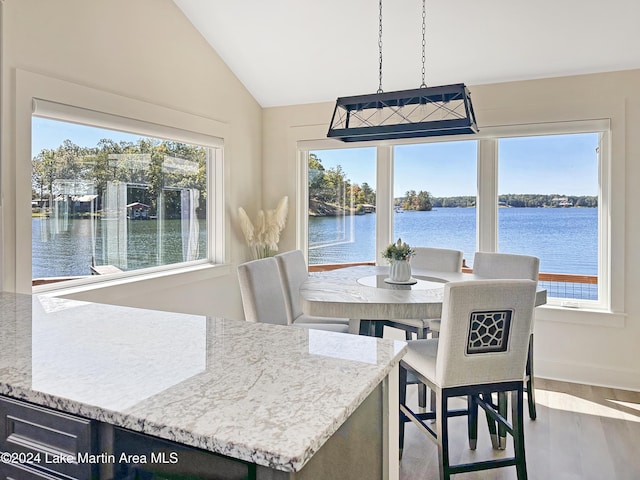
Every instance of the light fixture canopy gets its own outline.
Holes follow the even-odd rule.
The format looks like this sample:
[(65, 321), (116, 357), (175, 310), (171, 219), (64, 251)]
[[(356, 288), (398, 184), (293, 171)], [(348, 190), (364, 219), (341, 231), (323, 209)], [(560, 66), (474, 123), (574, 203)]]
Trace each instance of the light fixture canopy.
[(478, 129), (468, 89), (464, 84), (453, 84), (444, 86), (426, 87), (416, 89), (337, 98), (336, 104), (327, 136), (347, 142), (374, 140), (381, 140), (477, 133)]
[(425, 82), (426, 16), (426, 1), (422, 0), (422, 84), (417, 89), (388, 92), (382, 91), (382, 0), (379, 0), (379, 87), (377, 93), (355, 96), (337, 98), (327, 137), (348, 142), (395, 139), (478, 133), (478, 129), (469, 91), (463, 83), (428, 88)]

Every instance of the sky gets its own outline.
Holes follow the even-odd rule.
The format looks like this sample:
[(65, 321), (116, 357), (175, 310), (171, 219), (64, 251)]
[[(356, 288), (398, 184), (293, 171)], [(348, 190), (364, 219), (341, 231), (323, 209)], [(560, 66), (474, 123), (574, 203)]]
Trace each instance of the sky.
[[(598, 134), (572, 134), (500, 139), (499, 144), (499, 194), (516, 193), (578, 195), (598, 195), (598, 172), (596, 148), (598, 144)], [(473, 140), (397, 146), (394, 153), (394, 197), (403, 196), (408, 190), (425, 190), (437, 197), (475, 195), (477, 182), (476, 159), (477, 142)], [(68, 139), (82, 147), (95, 147), (102, 138), (109, 138), (117, 142), (124, 141), (136, 142), (140, 135), (136, 135), (41, 118), (33, 116), (32, 131), (32, 151), (34, 157), (43, 149), (55, 149)], [(372, 188), (376, 189), (375, 147), (356, 148), (314, 151), (328, 170), (340, 165), (351, 182), (361, 184), (367, 182)]]
[(68, 139), (77, 145), (83, 147), (96, 147), (101, 139), (108, 138), (118, 142), (122, 140), (126, 141), (135, 142), (143, 136), (103, 129), (48, 119), (34, 116), (32, 119), (32, 156), (35, 157), (44, 149), (55, 149)]
[[(516, 193), (578, 195), (598, 195), (598, 171), (597, 158), (598, 134), (573, 134), (503, 139), (499, 140), (499, 194)], [(396, 146), (394, 154), (394, 197), (403, 196), (408, 190), (427, 190), (435, 197), (476, 195), (477, 186), (476, 156), (477, 142), (472, 140)], [(341, 165), (351, 182), (359, 184), (366, 182), (375, 189), (375, 146), (362, 148), (314, 151), (326, 169)]]

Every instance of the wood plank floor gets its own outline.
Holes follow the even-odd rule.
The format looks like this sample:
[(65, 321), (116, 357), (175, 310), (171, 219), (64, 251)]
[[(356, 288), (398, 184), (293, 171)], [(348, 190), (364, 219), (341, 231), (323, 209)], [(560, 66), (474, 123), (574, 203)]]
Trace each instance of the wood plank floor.
[[(640, 480), (640, 392), (634, 392), (547, 380), (536, 379), (536, 396), (538, 417), (536, 421), (529, 420), (525, 407), (525, 441), (528, 476), (532, 480)], [(400, 480), (427, 480), (438, 478), (437, 450), (434, 443), (412, 424), (407, 423), (404, 455), (400, 463)], [(466, 417), (452, 419), (452, 463), (492, 458), (503, 454), (492, 449), (486, 428), (486, 422), (481, 414), (479, 421), (478, 447), (475, 452), (468, 449), (466, 437)], [(516, 479), (515, 466), (486, 471), (453, 476), (457, 479), (508, 480)], [(409, 386), (408, 394), (413, 406), (417, 406), (417, 386)], [(510, 441), (506, 453), (512, 455), (512, 445)]]

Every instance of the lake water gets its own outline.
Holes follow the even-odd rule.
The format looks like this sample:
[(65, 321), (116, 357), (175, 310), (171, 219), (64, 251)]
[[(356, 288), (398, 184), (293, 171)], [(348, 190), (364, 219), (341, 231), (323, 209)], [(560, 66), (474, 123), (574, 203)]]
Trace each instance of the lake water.
[[(598, 265), (598, 208), (501, 208), (499, 212), (499, 248), (500, 252), (527, 254), (540, 257), (540, 272), (597, 275)], [(394, 214), (394, 238), (400, 237), (413, 246), (428, 246), (458, 249), (464, 251), (466, 263), (471, 266), (476, 248), (476, 210), (472, 208), (442, 208), (427, 212), (408, 211)], [(309, 217), (309, 264), (371, 261), (376, 257), (375, 244), (375, 213), (344, 218), (338, 217)]]
[[(123, 270), (127, 271), (182, 262), (185, 257), (182, 238), (182, 223), (180, 219), (163, 220), (162, 233), (158, 236), (158, 220), (128, 220), (122, 223), (99, 220), (93, 221), (87, 218), (72, 218), (56, 220), (42, 217), (32, 219), (32, 278), (89, 275), (93, 255), (97, 265), (114, 265)], [(206, 220), (199, 220), (199, 235), (197, 259), (206, 258)]]
[[(126, 257), (120, 258), (110, 257), (109, 246), (103, 243), (103, 222), (72, 218), (55, 233), (53, 220), (34, 217), (32, 224), (33, 278), (84, 275), (90, 274), (91, 257), (95, 254), (96, 264), (115, 264), (125, 271), (184, 261), (180, 220), (164, 220), (164, 231), (159, 245), (157, 220), (127, 221)], [(499, 210), (499, 248), (501, 252), (532, 254), (541, 258), (540, 272), (597, 275), (598, 244), (597, 237), (598, 210), (585, 208), (550, 209), (544, 208), (506, 208)], [(431, 246), (464, 250), (467, 264), (471, 266), (476, 246), (476, 210), (471, 208), (442, 208), (429, 212), (407, 212), (394, 214), (394, 235), (415, 246)], [(309, 255), (310, 264), (370, 261), (376, 257), (375, 244), (375, 213), (350, 217), (309, 217), (310, 248)], [(206, 221), (200, 220), (198, 258), (206, 258)]]

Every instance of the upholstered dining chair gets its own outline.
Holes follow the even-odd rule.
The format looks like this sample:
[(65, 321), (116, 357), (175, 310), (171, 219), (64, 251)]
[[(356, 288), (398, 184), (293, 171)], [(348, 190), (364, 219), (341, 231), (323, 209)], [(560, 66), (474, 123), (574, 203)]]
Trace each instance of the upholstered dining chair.
[[(514, 254), (479, 252), (475, 253), (473, 265), (473, 273), (484, 278), (516, 278), (529, 279), (537, 281), (539, 273), (539, 258), (533, 256)], [(533, 369), (533, 342), (534, 338), (533, 331), (535, 316), (532, 321), (527, 361), (525, 372), (525, 379), (529, 413), (530, 419), (535, 420), (537, 416), (535, 400), (535, 391)]]
[[(462, 268), (464, 252), (458, 250), (432, 247), (415, 247), (415, 254), (410, 261), (412, 270), (419, 269), (447, 272), (460, 272)], [(435, 319), (408, 319), (396, 320), (394, 319), (387, 324), (393, 327), (404, 330), (406, 330), (406, 340), (412, 339), (412, 333), (416, 333), (418, 339), (425, 338), (430, 330), (430, 324)]]
[[(484, 278), (528, 279), (537, 281), (539, 273), (539, 258), (527, 255), (502, 253), (476, 252), (474, 256), (473, 266), (473, 273)], [(528, 410), (530, 419), (535, 420), (537, 416), (535, 397), (535, 389), (533, 369), (534, 362), (533, 355), (533, 333), (535, 314), (532, 320), (527, 359), (524, 376), (525, 390), (527, 394)], [(498, 448), (502, 449), (506, 448), (506, 433), (503, 428), (499, 426), (498, 431)], [(498, 402), (503, 413), (507, 412), (506, 398), (505, 394), (498, 394)]]
[[(241, 295), (246, 321), (286, 325), (290, 325), (287, 314), (286, 303), (278, 266), (276, 259), (272, 257), (255, 260), (238, 265), (237, 269)], [(326, 330), (344, 333), (348, 333), (348, 325), (340, 324), (296, 323), (292, 324), (298, 327), (321, 330)]]
[(277, 261), (285, 297), (288, 322), (292, 324), (314, 323), (319, 324), (332, 324), (349, 325), (349, 320), (345, 318), (341, 318), (310, 316), (303, 313), (301, 308), (299, 291), (302, 284), (308, 277), (308, 268), (302, 250), (293, 250), (278, 254), (274, 257)]
[[(410, 262), (413, 269), (422, 269), (435, 271), (452, 272), (460, 272), (462, 268), (464, 253), (459, 250), (430, 247), (414, 247), (415, 253)], [(414, 332), (417, 339), (421, 339), (426, 338), (432, 324), (439, 330), (439, 319), (427, 318), (422, 319), (396, 319), (386, 322), (386, 325), (405, 331), (406, 339), (411, 340)], [(426, 407), (426, 387), (410, 375), (409, 382), (413, 384), (418, 383), (419, 387), (419, 403), (421, 407)]]
[[(411, 421), (437, 443), (440, 479), (449, 479), (452, 474), (516, 465), (518, 480), (527, 479), (524, 439), (523, 408), (524, 403), (522, 373), (525, 367), (537, 285), (534, 280), (501, 279), (454, 282), (445, 285), (440, 337), (409, 341), (407, 352), (400, 362), (400, 432), (399, 445), (401, 458), (404, 445), (405, 422)], [(452, 417), (467, 415), (469, 448), (475, 450), (477, 442), (478, 407), (483, 409), (488, 417), (502, 425), (513, 436), (514, 456), (476, 462), (451, 465), (448, 420)], [(416, 414), (407, 404), (406, 385), (407, 373), (411, 373), (436, 393), (435, 410)], [(491, 392), (511, 392), (512, 402), (511, 424), (505, 415), (501, 415), (492, 400)], [(467, 409), (449, 409), (449, 399), (460, 396), (467, 396)], [(488, 422), (493, 441), (495, 434), (495, 424)], [(429, 421), (435, 419), (435, 430)]]

